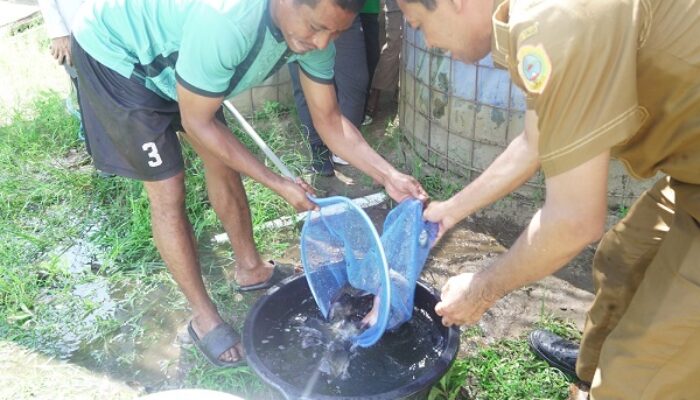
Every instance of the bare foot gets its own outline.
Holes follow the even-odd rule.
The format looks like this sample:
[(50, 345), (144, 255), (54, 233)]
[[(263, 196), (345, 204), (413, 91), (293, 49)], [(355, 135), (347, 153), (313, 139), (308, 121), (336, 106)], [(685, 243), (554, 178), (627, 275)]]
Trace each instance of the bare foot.
[[(194, 316), (192, 320), (192, 326), (195, 332), (200, 339), (220, 324), (224, 322), (218, 314), (215, 314), (211, 316), (203, 316), (205, 315)], [(226, 362), (234, 362), (244, 358), (245, 354), (243, 349), (242, 342), (240, 342), (219, 356), (219, 360)]]

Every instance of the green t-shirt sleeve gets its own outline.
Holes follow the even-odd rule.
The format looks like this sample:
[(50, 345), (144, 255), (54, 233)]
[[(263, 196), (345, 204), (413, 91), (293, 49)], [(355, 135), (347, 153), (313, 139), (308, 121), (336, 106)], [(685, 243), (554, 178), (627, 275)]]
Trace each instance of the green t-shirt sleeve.
[(317, 82), (327, 84), (333, 82), (334, 73), (335, 51), (335, 47), (333, 43), (330, 43), (325, 49), (321, 50), (312, 51), (299, 56), (294, 61), (298, 62), (300, 67), (308, 77)]
[(243, 33), (226, 18), (210, 9), (203, 7), (196, 11), (189, 17), (183, 30), (183, 36), (175, 68), (176, 78), (179, 83), (186, 88), (198, 94), (209, 97), (223, 97), (231, 91), (230, 85), (237, 65), (244, 59), (248, 49), (251, 45)]

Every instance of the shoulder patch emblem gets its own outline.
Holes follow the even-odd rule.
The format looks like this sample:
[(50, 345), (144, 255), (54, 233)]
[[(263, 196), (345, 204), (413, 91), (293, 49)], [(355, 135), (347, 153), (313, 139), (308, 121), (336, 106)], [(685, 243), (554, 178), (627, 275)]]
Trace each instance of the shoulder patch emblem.
[(532, 93), (542, 93), (546, 86), (551, 75), (551, 62), (546, 52), (541, 44), (536, 46), (529, 45), (525, 45), (519, 48), (517, 55), (518, 65), (518, 72), (527, 90)]

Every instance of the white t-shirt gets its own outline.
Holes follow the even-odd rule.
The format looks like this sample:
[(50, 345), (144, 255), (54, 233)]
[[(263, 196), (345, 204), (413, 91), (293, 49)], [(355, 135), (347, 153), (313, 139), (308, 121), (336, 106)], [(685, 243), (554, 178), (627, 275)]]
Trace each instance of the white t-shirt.
[(37, 0), (44, 19), (48, 35), (50, 39), (69, 35), (71, 31), (73, 19), (84, 0)]

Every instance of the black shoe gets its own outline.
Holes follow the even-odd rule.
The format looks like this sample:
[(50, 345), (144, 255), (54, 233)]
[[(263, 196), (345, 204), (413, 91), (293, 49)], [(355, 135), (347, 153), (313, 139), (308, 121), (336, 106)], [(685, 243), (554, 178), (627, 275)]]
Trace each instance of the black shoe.
[(568, 375), (577, 377), (575, 368), (579, 350), (578, 344), (563, 338), (549, 331), (543, 330), (535, 330), (529, 334), (528, 339), (529, 346), (536, 355), (544, 360), (553, 367), (558, 369)]
[(322, 176), (328, 177), (334, 175), (334, 171), (333, 164), (331, 158), (331, 153), (328, 148), (324, 145), (311, 145), (312, 161), (312, 168), (314, 172)]

